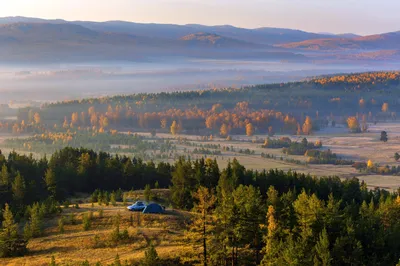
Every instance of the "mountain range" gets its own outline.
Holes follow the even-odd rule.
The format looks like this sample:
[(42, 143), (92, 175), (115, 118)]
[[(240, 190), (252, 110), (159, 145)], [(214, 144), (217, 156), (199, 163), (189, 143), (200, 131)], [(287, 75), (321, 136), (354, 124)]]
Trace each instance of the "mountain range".
[(298, 30), (275, 28), (262, 28), (250, 29), (240, 28), (228, 25), (218, 26), (208, 26), (193, 24), (183, 25), (161, 24), (149, 24), (118, 21), (97, 22), (83, 21), (47, 20), (35, 18), (17, 17), (0, 18), (0, 57), (3, 62), (68, 61), (117, 60), (139, 61), (154, 58), (188, 57), (195, 58), (220, 59), (247, 59), (301, 61), (320, 59), (351, 60), (397, 60), (400, 53), (400, 32), (387, 33), (367, 36), (360, 36), (350, 33), (334, 35), (329, 33), (311, 33)]

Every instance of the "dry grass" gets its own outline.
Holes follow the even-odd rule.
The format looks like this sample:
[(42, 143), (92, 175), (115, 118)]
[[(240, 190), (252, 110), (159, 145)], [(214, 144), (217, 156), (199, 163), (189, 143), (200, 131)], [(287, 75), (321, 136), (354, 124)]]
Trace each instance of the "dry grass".
[[(160, 257), (175, 257), (181, 255), (193, 254), (193, 250), (190, 244), (185, 241), (184, 231), (188, 214), (181, 212), (169, 210), (164, 214), (158, 215), (132, 213), (126, 210), (126, 207), (119, 203), (119, 206), (114, 207), (110, 206), (98, 206), (97, 204), (93, 207), (89, 204), (81, 204), (79, 209), (70, 208), (66, 209), (59, 215), (46, 222), (46, 228), (42, 237), (33, 239), (28, 243), (29, 253), (25, 257), (19, 258), (1, 259), (0, 265), (48, 265), (53, 255), (56, 259), (57, 263), (64, 265), (76, 265), (87, 259), (90, 263), (100, 262), (104, 265), (112, 263), (117, 253), (120, 257), (121, 261), (139, 260), (144, 257), (144, 252), (147, 248), (150, 241), (154, 244)], [(115, 246), (109, 246), (96, 248), (95, 236), (98, 236), (102, 244), (108, 242), (113, 228), (113, 220), (119, 213), (121, 216), (121, 223), (120, 230), (128, 229), (130, 239)], [(82, 226), (82, 214), (93, 211), (93, 220), (91, 229), (87, 231), (83, 231)], [(61, 215), (66, 217), (66, 222), (64, 235), (58, 232), (57, 221)], [(70, 224), (69, 219), (69, 213), (75, 213), (76, 217), (76, 224)], [(133, 214), (134, 222), (133, 226), (130, 225), (130, 215)], [(103, 217), (99, 218), (98, 209), (103, 209)], [(140, 225), (137, 224), (137, 215), (140, 215)]]

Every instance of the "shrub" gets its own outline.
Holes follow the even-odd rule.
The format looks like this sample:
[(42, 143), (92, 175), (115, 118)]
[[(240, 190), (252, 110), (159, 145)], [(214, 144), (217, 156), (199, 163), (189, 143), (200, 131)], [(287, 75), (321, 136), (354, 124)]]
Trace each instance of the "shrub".
[(58, 221), (58, 229), (61, 234), (65, 233), (64, 232), (64, 225), (65, 221), (64, 217), (61, 217)]
[(82, 226), (84, 231), (88, 231), (90, 229), (91, 225), (91, 221), (89, 216), (90, 215), (86, 213), (83, 215), (82, 222)]

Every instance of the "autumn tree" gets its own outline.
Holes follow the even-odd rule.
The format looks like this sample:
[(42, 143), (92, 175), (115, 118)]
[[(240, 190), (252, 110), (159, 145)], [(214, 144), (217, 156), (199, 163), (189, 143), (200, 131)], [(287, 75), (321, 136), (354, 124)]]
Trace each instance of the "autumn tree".
[(178, 125), (176, 121), (174, 120), (172, 123), (171, 127), (170, 128), (171, 133), (172, 135), (176, 135), (178, 132)]
[(364, 108), (365, 106), (365, 101), (362, 97), (359, 101), (359, 104), (360, 108)]
[(303, 133), (307, 135), (311, 134), (312, 130), (312, 121), (310, 117), (308, 116), (307, 115), (304, 123), (302, 127), (302, 129)]
[(383, 102), (382, 109), (381, 107), (382, 112), (388, 112), (389, 110), (389, 104), (385, 102), (384, 104)]
[(264, 257), (261, 263), (262, 266), (278, 265), (279, 253), (281, 246), (278, 235), (278, 224), (276, 218), (275, 209), (273, 205), (269, 205), (267, 215), (267, 226), (266, 224), (267, 233), (264, 237), (264, 241), (265, 245), (264, 250)]
[(34, 115), (34, 120), (35, 124), (40, 124), (41, 123), (41, 119), (40, 114), (36, 112)]
[(208, 235), (210, 230), (209, 228), (211, 224), (210, 217), (213, 207), (216, 202), (216, 198), (213, 193), (213, 191), (210, 191), (208, 188), (200, 186), (194, 194), (193, 192), (193, 197), (196, 202), (195, 207), (196, 212), (200, 214), (194, 221), (192, 227), (192, 232), (196, 233), (201, 235), (201, 239), (203, 251), (203, 265), (206, 266), (207, 264), (207, 249)]
[(73, 112), (75, 113), (72, 113), (71, 118), (71, 123), (74, 127), (75, 126), (78, 124), (79, 120), (79, 116), (77, 112)]
[(354, 133), (359, 133), (361, 131), (360, 126), (358, 119), (354, 116), (350, 117), (348, 117), (347, 122), (348, 127), (351, 132)]
[(220, 129), (220, 135), (223, 137), (227, 136), (229, 133), (228, 127), (225, 123), (223, 124), (222, 125)]
[(254, 127), (251, 123), (247, 123), (249, 124), (246, 124), (246, 135), (249, 136), (253, 136), (254, 134)]

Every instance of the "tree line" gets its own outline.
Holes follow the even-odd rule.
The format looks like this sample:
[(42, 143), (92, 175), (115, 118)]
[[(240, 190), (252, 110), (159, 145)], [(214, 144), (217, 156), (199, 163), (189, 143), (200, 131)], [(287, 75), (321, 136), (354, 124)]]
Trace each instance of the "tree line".
[(35, 234), (36, 223), (49, 202), (60, 202), (77, 192), (95, 192), (92, 197), (102, 201), (109, 195), (112, 202), (121, 195), (121, 190), (138, 189), (153, 187), (170, 188), (170, 200), (175, 208), (194, 211), (187, 233), (193, 245), (200, 247), (202, 261), (208, 265), (378, 265), (394, 265), (400, 257), (400, 244), (397, 240), (400, 236), (400, 198), (398, 192), (392, 193), (380, 189), (368, 190), (365, 184), (355, 178), (343, 180), (337, 177), (315, 177), (290, 171), (271, 170), (257, 171), (247, 169), (234, 159), (221, 171), (216, 161), (211, 159), (186, 160), (182, 158), (173, 163), (146, 163), (137, 159), (84, 149), (66, 148), (55, 153), (49, 158), (36, 159), (13, 152), (7, 157), (0, 155), (1, 175), (1, 205), (4, 210), (0, 235), (2, 256), (16, 255), (24, 253), (24, 242), (13, 241), (13, 247), (7, 244), (9, 239), (23, 239), (17, 237), (20, 232), (15, 222), (22, 220), (28, 209), (29, 215), (27, 234)]

